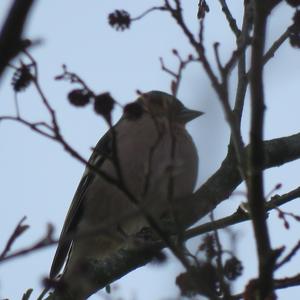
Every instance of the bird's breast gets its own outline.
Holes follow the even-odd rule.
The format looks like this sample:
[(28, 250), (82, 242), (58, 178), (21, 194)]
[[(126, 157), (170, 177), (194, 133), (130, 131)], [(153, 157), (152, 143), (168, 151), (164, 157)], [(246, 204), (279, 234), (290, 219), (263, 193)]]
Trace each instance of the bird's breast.
[(141, 201), (150, 201), (148, 198), (153, 198), (150, 202), (155, 202), (162, 203), (168, 197), (168, 193), (172, 193), (172, 197), (178, 198), (189, 194), (193, 191), (197, 175), (198, 163), (198, 158), (196, 149), (191, 137), (184, 127), (178, 127), (172, 128), (164, 127), (160, 127), (150, 118), (139, 124), (138, 122), (130, 124), (118, 132), (118, 155), (121, 165), (122, 174), (124, 181), (132, 193), (138, 197)]

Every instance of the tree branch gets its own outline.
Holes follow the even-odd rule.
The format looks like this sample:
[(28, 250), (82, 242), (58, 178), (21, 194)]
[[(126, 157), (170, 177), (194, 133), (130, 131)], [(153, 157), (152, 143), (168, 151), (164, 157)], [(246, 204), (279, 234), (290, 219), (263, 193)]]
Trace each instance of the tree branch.
[[(243, 222), (247, 221), (251, 219), (250, 214), (246, 213), (244, 210), (239, 207), (236, 212), (229, 216), (225, 217), (213, 222), (209, 222), (198, 226), (193, 228), (186, 231), (184, 236), (186, 240), (194, 237), (211, 231), (215, 229), (219, 229), (223, 228)], [(285, 204), (297, 198), (300, 198), (300, 187), (299, 187), (285, 194), (281, 195), (276, 195), (271, 198), (271, 200), (266, 203), (266, 210), (269, 211), (275, 208)], [(283, 261), (276, 266), (276, 268), (281, 267)], [(300, 243), (298, 243), (298, 244), (300, 248)], [(298, 251), (294, 250), (290, 252)], [(296, 250), (296, 245), (295, 248)]]
[(35, 0), (15, 0), (9, 12), (0, 34), (0, 78), (5, 68), (11, 59), (13, 59), (19, 52), (23, 50), (23, 46), (21, 41), (24, 28), (29, 12)]
[[(274, 282), (274, 288), (277, 289), (282, 289), (291, 287), (298, 286), (300, 285), (300, 274), (296, 274), (296, 275), (279, 279), (275, 279)], [(232, 299), (233, 300), (245, 299), (244, 296), (245, 296), (244, 293), (240, 293), (233, 296)]]
[[(242, 181), (235, 161), (233, 157), (226, 157), (218, 171), (201, 187), (198, 189), (191, 199), (182, 203), (177, 203), (177, 208), (180, 213), (181, 218), (179, 221), (187, 227), (194, 223), (209, 212), (220, 203), (229, 197), (234, 190)], [(135, 247), (131, 242), (131, 247), (121, 249), (113, 255), (104, 260), (91, 262), (90, 268), (92, 279), (97, 281), (99, 289), (103, 288), (133, 270), (146, 264), (151, 261), (154, 253), (166, 246), (160, 241), (155, 241), (144, 243), (135, 243)], [(300, 158), (300, 133), (291, 136), (263, 142), (266, 159), (263, 168), (265, 169), (281, 165), (287, 162)], [(277, 199), (273, 197), (271, 201), (276, 201), (283, 204), (294, 196), (298, 195), (299, 191), (298, 189)], [(65, 300), (68, 298), (63, 298), (54, 293), (47, 298), (48, 300), (53, 299)], [(243, 217), (239, 211), (237, 215), (231, 218), (236, 220), (245, 218), (245, 213)], [(207, 228), (202, 227), (204, 233), (214, 228), (207, 224)], [(187, 231), (188, 237), (192, 237), (195, 233), (192, 228), (191, 231)], [(223, 226), (230, 225), (229, 219), (226, 225), (223, 219)], [(249, 150), (249, 146), (243, 150), (247, 153)], [(201, 234), (200, 229), (196, 234)], [(172, 228), (168, 231), (172, 234)]]
[(254, 233), (255, 237), (257, 254), (259, 265), (258, 299), (263, 300), (271, 296), (273, 289), (273, 270), (275, 262), (274, 255), (271, 248), (270, 239), (266, 219), (266, 214), (264, 192), (263, 174), (264, 154), (263, 135), (265, 106), (264, 101), (263, 74), (263, 61), (266, 32), (266, 25), (268, 13), (266, 3), (258, 0), (254, 1), (254, 29), (251, 62), (251, 68), (252, 70), (250, 78), (251, 100), (250, 149), (248, 160), (247, 184), (248, 194), (248, 200)]

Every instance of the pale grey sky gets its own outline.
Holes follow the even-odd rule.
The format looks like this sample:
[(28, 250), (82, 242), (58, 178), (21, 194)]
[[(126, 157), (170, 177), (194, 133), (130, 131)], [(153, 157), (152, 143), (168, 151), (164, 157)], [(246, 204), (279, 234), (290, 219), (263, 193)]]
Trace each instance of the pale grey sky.
[[(135, 90), (149, 91), (153, 89), (170, 92), (170, 77), (160, 70), (159, 57), (163, 57), (169, 66), (176, 68), (176, 62), (171, 53), (172, 48), (178, 49), (183, 56), (191, 52), (191, 48), (173, 20), (166, 13), (156, 12), (133, 24), (129, 31), (117, 32), (107, 25), (107, 15), (115, 9), (126, 9), (135, 17), (151, 5), (160, 5), (161, 1), (128, 1), (113, 1), (52, 0), (38, 2), (32, 11), (25, 37), (42, 40), (42, 44), (32, 49), (32, 54), (38, 62), (42, 86), (49, 100), (57, 112), (65, 139), (88, 159), (90, 149), (107, 129), (105, 124), (93, 111), (91, 107), (79, 109), (69, 105), (65, 95), (72, 89), (70, 83), (53, 81), (53, 77), (61, 72), (61, 66), (64, 62), (71, 71), (76, 72), (97, 92), (108, 91), (123, 104), (136, 98)], [(1, 249), (15, 225), (25, 214), (31, 229), (14, 245), (14, 249), (28, 245), (44, 234), (48, 222), (55, 224), (58, 236), (71, 200), (85, 167), (65, 153), (61, 147), (17, 124), (3, 123), (0, 127), (1, 144), (0, 151), (0, 174), (1, 190), (0, 215)], [(197, 144), (200, 158), (199, 185), (218, 167), (227, 150), (228, 128), (218, 102), (209, 82), (201, 67), (197, 65), (187, 68), (178, 96), (187, 106), (204, 111), (206, 115), (189, 125), (189, 129)], [(290, 48), (287, 42), (266, 68), (267, 121), (265, 134), (268, 139), (299, 132), (299, 103), (298, 90), (299, 82), (300, 52)], [(52, 247), (6, 263), (0, 266), (0, 298), (21, 299), (22, 293), (32, 286), (35, 297), (41, 289), (41, 278), (47, 275), (56, 248)], [(148, 266), (130, 273), (117, 283), (120, 288), (119, 294), (125, 295), (125, 299), (167, 299), (180, 293), (173, 282), (181, 267), (176, 261), (170, 260), (166, 267)], [(219, 40), (223, 60), (228, 57), (234, 39), (227, 26), (217, 1), (208, 1), (212, 11), (207, 16), (205, 36), (208, 54), (212, 61), (212, 43)], [(241, 241), (237, 254), (246, 261), (245, 274), (236, 285), (237, 289), (257, 274), (250, 222), (233, 228), (238, 230)], [(299, 163), (292, 163), (266, 172), (266, 191), (270, 191), (278, 182), (283, 183), (282, 193), (298, 186)], [(47, 118), (36, 92), (31, 88), (19, 95), (21, 113), (29, 119), (40, 120)], [(281, 222), (272, 213), (269, 219), (274, 246), (279, 246), (286, 242), (291, 246), (300, 238), (294, 236), (296, 230), (288, 231), (284, 229)], [(273, 20), (269, 25), (269, 44), (281, 34), (290, 20), (292, 13), (290, 9), (278, 8), (273, 15)], [(10, 84), (12, 71), (8, 70), (0, 89), (0, 114), (14, 113), (13, 94)], [(197, 32), (198, 21), (195, 16), (198, 1), (190, 1), (183, 6), (187, 23)], [(243, 199), (237, 195), (218, 209), (218, 215), (235, 210)], [(299, 272), (299, 254), (290, 266), (285, 268), (279, 275)], [(1, 23), (12, 0), (0, 0), (0, 17)], [(240, 23), (241, 13), (237, 1), (230, 0), (232, 11)], [(289, 292), (281, 291), (279, 299), (290, 299), (292, 295), (300, 292), (300, 288), (293, 288)], [(296, 202), (285, 206), (286, 210), (300, 211)], [(246, 117), (243, 129), (247, 141), (248, 122)], [(115, 114), (115, 121), (120, 116), (118, 110)], [(195, 246), (197, 239), (188, 243)], [(100, 298), (94, 295), (92, 299)], [(239, 191), (245, 190), (240, 186)]]

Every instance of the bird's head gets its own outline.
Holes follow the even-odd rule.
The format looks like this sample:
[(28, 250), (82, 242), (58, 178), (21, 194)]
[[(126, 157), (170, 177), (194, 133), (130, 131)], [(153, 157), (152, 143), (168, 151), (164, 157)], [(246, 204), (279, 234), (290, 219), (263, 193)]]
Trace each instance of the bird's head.
[(144, 110), (149, 113), (156, 118), (167, 118), (173, 122), (179, 123), (181, 124), (185, 124), (202, 115), (203, 112), (195, 110), (189, 109), (182, 104), (182, 102), (175, 97), (171, 95), (164, 92), (158, 91), (152, 91), (142, 94), (137, 101), (142, 105)]

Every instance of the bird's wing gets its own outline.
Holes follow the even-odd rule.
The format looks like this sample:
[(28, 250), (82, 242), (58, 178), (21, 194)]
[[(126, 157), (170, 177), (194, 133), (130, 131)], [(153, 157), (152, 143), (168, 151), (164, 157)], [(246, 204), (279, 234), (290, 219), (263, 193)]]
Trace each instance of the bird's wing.
[[(50, 278), (54, 278), (58, 274), (64, 263), (66, 259), (72, 244), (72, 239), (67, 237), (72, 235), (76, 228), (81, 218), (83, 212), (86, 192), (91, 183), (94, 179), (96, 175), (87, 167), (76, 191), (67, 215), (62, 231), (60, 236), (58, 245), (51, 268), (50, 273)], [(88, 162), (98, 168), (100, 168), (103, 162), (111, 153), (111, 134), (109, 130), (99, 141), (96, 146), (93, 153), (90, 158)]]

